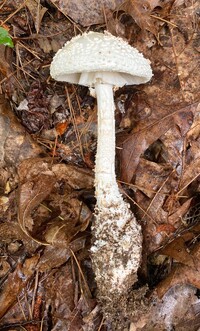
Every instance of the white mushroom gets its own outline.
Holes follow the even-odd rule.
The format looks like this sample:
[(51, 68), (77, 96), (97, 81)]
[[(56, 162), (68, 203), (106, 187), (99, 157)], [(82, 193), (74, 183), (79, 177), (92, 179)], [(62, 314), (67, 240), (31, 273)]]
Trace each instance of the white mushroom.
[(121, 87), (125, 85), (136, 84), (141, 84), (150, 80), (152, 76), (152, 71), (148, 60), (140, 53), (126, 42), (108, 33), (103, 33), (89, 32), (80, 36), (74, 37), (71, 41), (67, 42), (63, 48), (56, 53), (51, 65), (51, 75), (55, 80), (78, 84), (90, 87), (95, 93), (97, 99), (98, 113), (98, 138), (96, 158), (95, 174), (96, 215), (93, 227), (94, 241), (91, 249), (94, 268), (99, 293), (99, 297), (106, 306), (105, 311), (109, 316), (109, 305), (114, 306), (118, 304), (119, 297), (126, 293), (127, 289), (137, 280), (137, 272), (140, 262), (141, 256), (142, 240), (141, 229), (136, 220), (128, 205), (124, 200), (120, 192), (116, 181), (115, 166), (115, 121), (114, 114), (115, 108), (113, 94), (113, 88)]

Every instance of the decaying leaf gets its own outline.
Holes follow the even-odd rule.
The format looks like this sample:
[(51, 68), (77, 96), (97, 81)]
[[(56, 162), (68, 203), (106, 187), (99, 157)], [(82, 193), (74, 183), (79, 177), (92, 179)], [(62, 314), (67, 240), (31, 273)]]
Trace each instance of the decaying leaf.
[(143, 30), (147, 30), (151, 32), (155, 35), (157, 36), (158, 31), (157, 30), (152, 17), (150, 16), (151, 14), (152, 9), (150, 5), (150, 1), (146, 0), (141, 1), (139, 0), (127, 0), (123, 2), (123, 4), (118, 7), (118, 10), (121, 10), (130, 15), (134, 20), (139, 27)]
[(35, 157), (42, 153), (44, 153), (42, 149), (35, 143), (31, 137), (25, 130), (21, 125), (14, 114), (9, 104), (2, 94), (0, 97), (0, 142), (1, 140), (0, 149), (0, 166), (6, 165), (12, 166), (16, 166), (24, 159), (31, 157)]
[(27, 0), (26, 3), (25, 3), (29, 10), (31, 15), (32, 15), (34, 22), (35, 27), (37, 34), (39, 31), (41, 22), (43, 17), (47, 10), (48, 9), (40, 4), (40, 0)]
[(200, 246), (198, 242), (191, 252), (191, 258), (192, 258), (194, 262), (194, 266), (189, 265), (191, 266), (180, 264), (179, 264), (173, 268), (170, 274), (160, 283), (159, 284), (156, 289), (159, 297), (161, 298), (168, 290), (170, 288), (178, 284), (189, 284), (194, 286), (195, 287), (200, 288), (199, 272), (200, 270)]
[(51, 312), (52, 320), (54, 327), (53, 329), (56, 331), (62, 330), (77, 331), (81, 330), (83, 325), (81, 313), (87, 314), (93, 308), (95, 304), (94, 300), (89, 300), (84, 295), (85, 302), (80, 303), (81, 299), (77, 300), (76, 295), (77, 288), (76, 287), (76, 283), (74, 280), (74, 269), (70, 262), (65, 265), (55, 274), (50, 276), (48, 280), (45, 284), (45, 293), (46, 301), (51, 304)]
[(10, 74), (11, 70), (10, 65), (7, 60), (6, 57), (6, 48), (5, 46), (0, 44), (0, 71), (1, 75), (6, 76), (8, 76)]
[(71, 0), (64, 1), (62, 0), (51, 0), (51, 1), (63, 14), (71, 17), (75, 22), (80, 24), (83, 26), (89, 26), (95, 24), (101, 24), (105, 22), (105, 16), (107, 11), (113, 11), (118, 5), (122, 3), (123, 0), (101, 0), (97, 1), (85, 0), (84, 1), (80, 0), (75, 1)]
[[(192, 125), (192, 121), (198, 112), (199, 90), (198, 84), (199, 78), (199, 72), (195, 69), (199, 61), (199, 53), (195, 49), (195, 44), (198, 38), (191, 25), (195, 24), (195, 17), (191, 13), (195, 11), (198, 1), (188, 8), (179, 7), (179, 9), (173, 7), (174, 12), (173, 19), (173, 24), (178, 26), (181, 25), (181, 29), (173, 27), (169, 28), (169, 33), (164, 33), (159, 36), (162, 43), (163, 47), (156, 47), (152, 61), (154, 76), (151, 84), (147, 85), (143, 88), (148, 96), (148, 103), (152, 111), (150, 116), (136, 124), (131, 134), (124, 141), (122, 153), (122, 176), (125, 181), (130, 181), (137, 167), (138, 161), (138, 153), (140, 155), (155, 141), (162, 136), (163, 143), (167, 145), (167, 160), (171, 158), (171, 163), (183, 165), (182, 155), (185, 151), (183, 146), (186, 146), (185, 135), (189, 132)], [(151, 59), (151, 53), (148, 49), (148, 45), (144, 45), (144, 41), (141, 37), (135, 45), (146, 53), (146, 56)], [(188, 31), (193, 32), (193, 37), (188, 35)], [(169, 130), (169, 135), (164, 136)], [(180, 16), (184, 18), (180, 21)], [(195, 164), (196, 169), (199, 164)], [(129, 172), (132, 171), (132, 176)], [(173, 122), (177, 124), (172, 125)], [(177, 142), (178, 137), (179, 145)]]
[(16, 302), (18, 297), (23, 289), (27, 284), (30, 278), (34, 273), (35, 272), (35, 268), (39, 259), (39, 255), (35, 255), (35, 256), (25, 260), (24, 264), (18, 263), (18, 264), (14, 272), (9, 275), (6, 283), (0, 295), (0, 318), (2, 318), (9, 308)]
[(166, 195), (169, 191), (169, 189), (166, 184), (167, 180), (172, 172), (172, 168), (167, 164), (160, 164), (143, 159), (141, 159), (137, 170), (135, 181), (135, 185), (144, 193), (150, 198), (154, 198), (153, 197), (158, 191), (158, 190), (162, 189), (162, 192), (158, 193), (160, 194), (164, 192)]
[[(51, 222), (47, 223), (47, 229), (44, 235), (47, 242), (52, 245), (58, 247), (68, 247), (69, 244), (78, 233), (83, 231), (87, 228), (92, 215), (91, 211), (80, 201), (78, 199), (72, 198), (70, 195), (66, 201), (64, 198), (60, 205), (61, 213), (61, 217), (51, 221)], [(68, 204), (67, 209), (62, 210), (62, 203), (67, 202)]]
[(45, 247), (45, 249), (42, 255), (38, 264), (37, 269), (41, 272), (46, 272), (54, 268), (57, 268), (67, 262), (68, 260), (72, 255), (71, 251), (76, 252), (84, 248), (85, 246), (85, 242), (86, 238), (83, 236), (71, 242), (71, 243), (64, 247), (64, 246), (59, 247), (49, 246)]
[(200, 323), (199, 318), (199, 307), (200, 301), (196, 294), (196, 288), (187, 284), (182, 285), (178, 285), (171, 288), (169, 290), (162, 299), (157, 299), (157, 297), (153, 299), (153, 303), (146, 314), (143, 314), (140, 319), (137, 323), (133, 323), (130, 331), (142, 330), (145, 331), (158, 331), (173, 330), (182, 331), (191, 330), (198, 331)]
[(189, 184), (190, 184), (200, 176), (200, 151), (199, 153), (200, 147), (200, 136), (196, 141), (192, 143), (192, 146), (188, 150), (187, 154), (188, 158), (186, 159), (185, 166), (181, 180), (180, 187), (180, 191), (179, 191), (181, 194), (183, 190), (187, 188)]
[[(83, 232), (87, 226), (92, 214), (88, 207), (82, 202), (78, 200), (73, 190), (79, 190), (85, 188), (91, 188), (93, 185), (93, 177), (89, 171), (72, 166), (63, 164), (51, 165), (51, 159), (28, 159), (22, 162), (18, 169), (20, 183), (18, 193), (18, 219), (20, 227), (26, 234), (39, 243), (48, 245), (49, 244), (59, 247), (67, 247), (68, 245), (78, 232)], [(36, 238), (33, 234), (38, 232), (37, 228), (42, 228), (42, 233), (40, 233), (46, 241)], [(48, 196), (48, 206), (39, 206)], [(36, 223), (34, 224), (33, 214), (36, 208), (38, 213), (36, 219)]]
[(183, 237), (178, 237), (170, 243), (160, 251), (161, 254), (169, 256), (174, 259), (178, 262), (185, 265), (190, 266), (194, 268), (195, 267), (195, 263), (193, 259), (193, 258), (188, 251), (187, 246), (186, 248), (185, 242)]
[(27, 128), (28, 132), (32, 133), (39, 132), (42, 128), (47, 129), (50, 127), (50, 114), (48, 106), (49, 101), (47, 99), (45, 95), (45, 92), (46, 86), (39, 81), (34, 81), (31, 85), (28, 93), (27, 94), (27, 99), (25, 99), (24, 103), (25, 103), (24, 107), (20, 107), (19, 105), (18, 109), (19, 111), (19, 107), (21, 108), (21, 120), (23, 125)]
[(55, 173), (57, 180), (64, 180), (71, 187), (76, 190), (79, 189), (79, 190), (85, 188), (85, 189), (89, 189), (93, 188), (94, 184), (94, 176), (92, 171), (88, 169), (80, 168), (75, 166), (63, 164), (56, 164), (52, 166), (52, 171)]
[(169, 223), (173, 225), (177, 228), (181, 225), (182, 225), (183, 220), (183, 216), (185, 215), (189, 208), (191, 203), (192, 198), (190, 199), (189, 199), (185, 202), (179, 207), (175, 209), (172, 214), (171, 212), (168, 218)]
[(72, 222), (70, 222), (67, 220), (62, 220), (64, 221), (58, 220), (53, 220), (53, 224), (48, 224), (48, 228), (45, 232), (45, 238), (46, 242), (54, 246), (55, 247), (65, 247), (69, 245), (69, 244), (78, 233), (84, 231), (85, 229), (88, 225), (88, 223), (84, 224), (85, 225), (81, 224), (77, 225)]
[[(18, 220), (21, 228), (27, 235), (31, 237), (31, 233), (33, 229), (33, 221), (31, 216), (31, 212), (49, 195), (56, 181), (55, 177), (52, 172), (47, 172), (40, 175), (32, 180), (22, 184), (19, 188), (18, 195)], [(43, 243), (46, 244), (48, 243)]]
[[(139, 162), (139, 159), (142, 153), (154, 142), (166, 134), (169, 130), (177, 125), (177, 118), (182, 117), (187, 125), (190, 119), (190, 127), (192, 123), (191, 120), (191, 114), (188, 109), (190, 109), (195, 112), (197, 107), (191, 106), (171, 114), (167, 115), (166, 110), (162, 109), (160, 115), (154, 113), (151, 119), (149, 118), (141, 122), (135, 127), (130, 135), (125, 140), (122, 145), (123, 147), (121, 156), (122, 158), (122, 162), (121, 166), (123, 170), (122, 175), (123, 181), (130, 182)], [(184, 144), (184, 136), (180, 137), (182, 141), (182, 147)], [(163, 113), (163, 118), (159, 118), (156, 116), (162, 116), (161, 113)], [(157, 117), (156, 121), (153, 117)]]
[(122, 179), (126, 182), (130, 182), (139, 162), (140, 155), (155, 141), (171, 127), (172, 123), (172, 119), (167, 118), (162, 121), (162, 125), (158, 127), (157, 123), (148, 127), (138, 130), (135, 129), (129, 137), (123, 142), (122, 159), (121, 167), (122, 169)]

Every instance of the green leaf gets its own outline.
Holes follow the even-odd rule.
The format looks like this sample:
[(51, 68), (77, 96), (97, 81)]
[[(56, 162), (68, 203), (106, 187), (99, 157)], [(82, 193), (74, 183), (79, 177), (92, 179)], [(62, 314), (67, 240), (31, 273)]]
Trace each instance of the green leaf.
[(14, 45), (12, 39), (9, 34), (8, 31), (1, 27), (0, 28), (0, 44), (2, 44), (6, 46), (13, 47), (14, 47)]

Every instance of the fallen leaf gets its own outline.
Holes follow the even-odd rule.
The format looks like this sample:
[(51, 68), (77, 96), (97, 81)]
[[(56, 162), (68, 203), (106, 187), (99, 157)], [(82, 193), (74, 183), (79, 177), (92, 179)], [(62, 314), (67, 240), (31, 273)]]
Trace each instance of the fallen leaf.
[(52, 170), (55, 174), (57, 180), (64, 180), (71, 187), (76, 190), (79, 189), (90, 189), (94, 187), (94, 176), (92, 171), (88, 169), (81, 168), (76, 166), (63, 164), (56, 164), (52, 166)]
[(9, 274), (8, 278), (1, 292), (0, 297), (0, 318), (2, 318), (8, 310), (8, 309), (12, 307), (14, 303), (16, 303), (18, 297), (27, 284), (27, 283), (31, 277), (35, 272), (35, 268), (37, 264), (39, 259), (39, 255), (35, 255), (35, 256), (25, 260), (24, 264), (18, 263), (14, 272)]
[[(83, 232), (87, 227), (91, 218), (92, 214), (88, 207), (76, 197), (80, 194), (73, 191), (85, 188), (91, 188), (93, 185), (93, 178), (90, 171), (72, 166), (62, 164), (52, 165), (50, 158), (42, 159), (32, 159), (24, 160), (18, 168), (19, 178), (20, 182), (18, 192), (18, 221), (20, 226), (24, 233), (30, 237), (38, 243), (60, 247), (68, 247), (69, 244), (79, 232)], [(46, 204), (40, 204), (47, 199)]]
[[(175, 127), (179, 117), (183, 117), (184, 113), (184, 119), (188, 126), (188, 122), (191, 118), (190, 107), (194, 112), (196, 109), (194, 105), (190, 106), (167, 115), (165, 109), (162, 109), (160, 113), (150, 116), (152, 117), (140, 122), (133, 130), (131, 134), (126, 138), (122, 144), (121, 161), (121, 168), (123, 169), (122, 176), (122, 180), (126, 182), (130, 182), (137, 167), (140, 160), (141, 154), (154, 142), (165, 135), (171, 128)], [(182, 146), (184, 138), (183, 136), (182, 139)], [(193, 124), (190, 120), (190, 126)], [(158, 118), (155, 120), (156, 116)], [(158, 117), (162, 116), (162, 118)]]
[(26, 106), (21, 112), (21, 120), (23, 125), (27, 128), (28, 132), (33, 133), (41, 131), (42, 128), (46, 129), (50, 128), (50, 113), (48, 107), (48, 102), (47, 98), (45, 94), (46, 86), (39, 81), (34, 81), (31, 85), (29, 91), (27, 95), (27, 100), (28, 102)]
[(158, 31), (154, 23), (154, 19), (151, 17), (151, 13), (152, 9), (148, 0), (142, 0), (144, 1), (136, 0), (127, 0), (123, 2), (123, 4), (118, 7), (118, 10), (123, 11), (127, 14), (131, 16), (138, 26), (143, 30), (147, 30), (151, 32), (157, 37)]
[(175, 1), (173, 0), (149, 0), (149, 6), (150, 6), (152, 10), (156, 8), (156, 7), (160, 7), (161, 8), (166, 7), (168, 3), (172, 3)]
[(84, 235), (83, 237), (78, 238), (66, 246), (68, 247), (63, 247), (46, 246), (37, 266), (37, 269), (41, 272), (47, 272), (54, 268), (58, 268), (59, 267), (68, 261), (72, 254), (71, 251), (76, 252), (84, 248), (86, 239)]
[(61, 136), (66, 130), (68, 126), (68, 122), (66, 121), (61, 123), (60, 123), (56, 125), (56, 128), (57, 134)]
[(169, 177), (172, 171), (172, 168), (167, 164), (160, 164), (141, 158), (140, 162), (137, 169), (135, 180), (135, 185), (144, 193), (150, 198), (153, 198), (158, 191), (162, 188), (162, 192), (159, 192), (163, 194), (163, 190), (167, 195), (169, 193), (169, 189), (166, 184), (165, 182)]
[(50, 199), (52, 200), (48, 206), (54, 210), (59, 209), (60, 213), (58, 218), (52, 219), (46, 223), (46, 228), (44, 232), (45, 241), (55, 247), (68, 247), (69, 243), (73, 240), (78, 233), (85, 231), (88, 226), (92, 216), (92, 214), (88, 207), (81, 201), (76, 198), (74, 193), (59, 196), (61, 195), (51, 195)]
[(170, 224), (161, 224), (160, 226), (159, 224), (156, 228), (156, 231), (157, 233), (162, 232), (167, 233), (165, 234), (170, 235), (176, 231), (174, 230), (176, 230), (174, 226)]
[(50, 244), (55, 247), (67, 247), (69, 244), (73, 239), (79, 232), (83, 232), (87, 227), (90, 219), (87, 219), (85, 223), (81, 224), (76, 224), (76, 220), (70, 219), (69, 221), (68, 219), (60, 220), (61, 219), (54, 220), (49, 224), (48, 222), (47, 224), (47, 228), (44, 234), (44, 235), (46, 242)]
[(28, 158), (22, 161), (19, 165), (17, 170), (18, 170), (19, 181), (21, 184), (25, 183), (29, 181), (35, 180), (41, 173), (48, 173), (48, 171), (51, 171), (52, 165), (51, 166), (52, 159), (49, 157), (42, 158), (38, 157), (36, 158)]
[(82, 328), (82, 319), (81, 312), (77, 306), (76, 293), (77, 289), (76, 286), (76, 282), (74, 279), (75, 275), (75, 271), (72, 263), (68, 262), (54, 274), (50, 275), (45, 283), (45, 301), (50, 303), (51, 309), (51, 315), (53, 326), (54, 324), (53, 330), (56, 331), (64, 330), (73, 331), (80, 331)]
[[(196, 294), (196, 290), (193, 286), (186, 284), (181, 285), (177, 285), (169, 289), (162, 298), (163, 299), (158, 299), (156, 293), (155, 294), (154, 298), (152, 298), (152, 303), (148, 310), (147, 314), (142, 314), (142, 319), (143, 325), (142, 329), (146, 331), (164, 331), (173, 329), (177, 331), (186, 331), (192, 330), (197, 331), (199, 328), (199, 313), (200, 301)], [(138, 328), (137, 330), (141, 329), (138, 321)], [(135, 327), (130, 331), (136, 331)]]
[(197, 140), (200, 135), (200, 102), (197, 106), (197, 110), (194, 115), (193, 122), (193, 123), (190, 129), (187, 133), (187, 140), (188, 144), (192, 145), (193, 141)]
[(44, 244), (48, 244), (30, 236), (33, 229), (33, 220), (31, 216), (32, 211), (49, 195), (52, 190), (54, 186), (56, 181), (55, 177), (51, 171), (44, 173), (33, 179), (35, 180), (28, 181), (20, 185), (18, 191), (18, 221), (20, 226), (22, 230), (26, 234), (33, 239)]
[(160, 125), (157, 123), (148, 126), (138, 130), (134, 129), (132, 133), (125, 140), (122, 145), (121, 160), (121, 166), (122, 172), (121, 176), (122, 180), (126, 182), (130, 182), (137, 167), (140, 159), (141, 154), (155, 141), (170, 128), (173, 124), (173, 118), (167, 118), (160, 121)]
[(44, 154), (44, 151), (35, 143), (30, 135), (26, 131), (17, 119), (8, 102), (3, 95), (0, 95), (0, 142), (1, 140), (0, 149), (0, 167), (5, 165), (9, 166), (13, 166), (15, 167), (23, 160), (30, 157), (35, 157), (41, 154)]
[(177, 237), (177, 238), (161, 249), (160, 254), (169, 256), (174, 259), (178, 262), (180, 263), (194, 268), (195, 266), (194, 260), (188, 251), (186, 244), (185, 246), (185, 241), (183, 237)]
[(179, 112), (173, 116), (173, 120), (175, 125), (168, 130), (164, 135), (160, 137), (160, 141), (162, 141), (163, 145), (163, 154), (165, 153), (165, 157), (172, 167), (177, 169), (177, 172), (180, 172), (184, 167), (184, 161), (183, 156), (185, 145), (185, 141), (187, 133), (189, 130), (193, 121), (193, 113), (188, 111), (189, 112)]
[(180, 264), (172, 268), (172, 270), (168, 276), (162, 281), (159, 284), (156, 289), (159, 298), (163, 297), (163, 296), (169, 289), (170, 288), (178, 284), (189, 284), (200, 289), (200, 281), (199, 277), (200, 267), (200, 245), (198, 242), (191, 252), (191, 258), (192, 258), (194, 262), (194, 266), (193, 267), (191, 266)]
[(6, 57), (6, 53), (5, 55), (6, 49), (7, 48), (3, 45), (0, 45), (0, 72), (4, 77), (9, 75), (11, 72), (10, 64), (7, 62)]
[(105, 14), (107, 11), (111, 11), (115, 10), (117, 6), (123, 2), (123, 0), (99, 0), (98, 2), (94, 0), (76, 0), (76, 2), (73, 0), (69, 0), (65, 1), (61, 0), (51, 0), (51, 1), (64, 15), (69, 16), (77, 23), (82, 25), (83, 26), (88, 26), (96, 24), (101, 24), (105, 22)]
[(183, 216), (185, 215), (189, 208), (192, 200), (192, 198), (190, 198), (181, 205), (180, 206), (179, 208), (176, 208), (175, 212), (174, 212), (170, 215), (169, 215), (168, 219), (169, 223), (177, 228), (181, 225), (182, 225)]
[(41, 22), (44, 15), (48, 9), (40, 4), (40, 0), (26, 0), (25, 4), (28, 8), (33, 19), (35, 27), (37, 33), (39, 33), (40, 27)]
[(198, 137), (198, 139), (192, 143), (192, 145), (187, 149), (185, 161), (185, 167), (184, 167), (180, 183), (179, 188), (180, 186), (179, 193), (180, 194), (182, 194), (185, 189), (195, 180), (200, 176), (200, 137)]

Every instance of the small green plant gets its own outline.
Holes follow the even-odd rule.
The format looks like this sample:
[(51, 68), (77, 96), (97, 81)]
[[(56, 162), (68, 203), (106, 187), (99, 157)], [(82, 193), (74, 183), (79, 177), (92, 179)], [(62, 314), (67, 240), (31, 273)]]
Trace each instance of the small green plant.
[(14, 45), (12, 39), (9, 34), (7, 30), (1, 27), (0, 28), (0, 44), (2, 44), (6, 46), (12, 47), (13, 49)]

